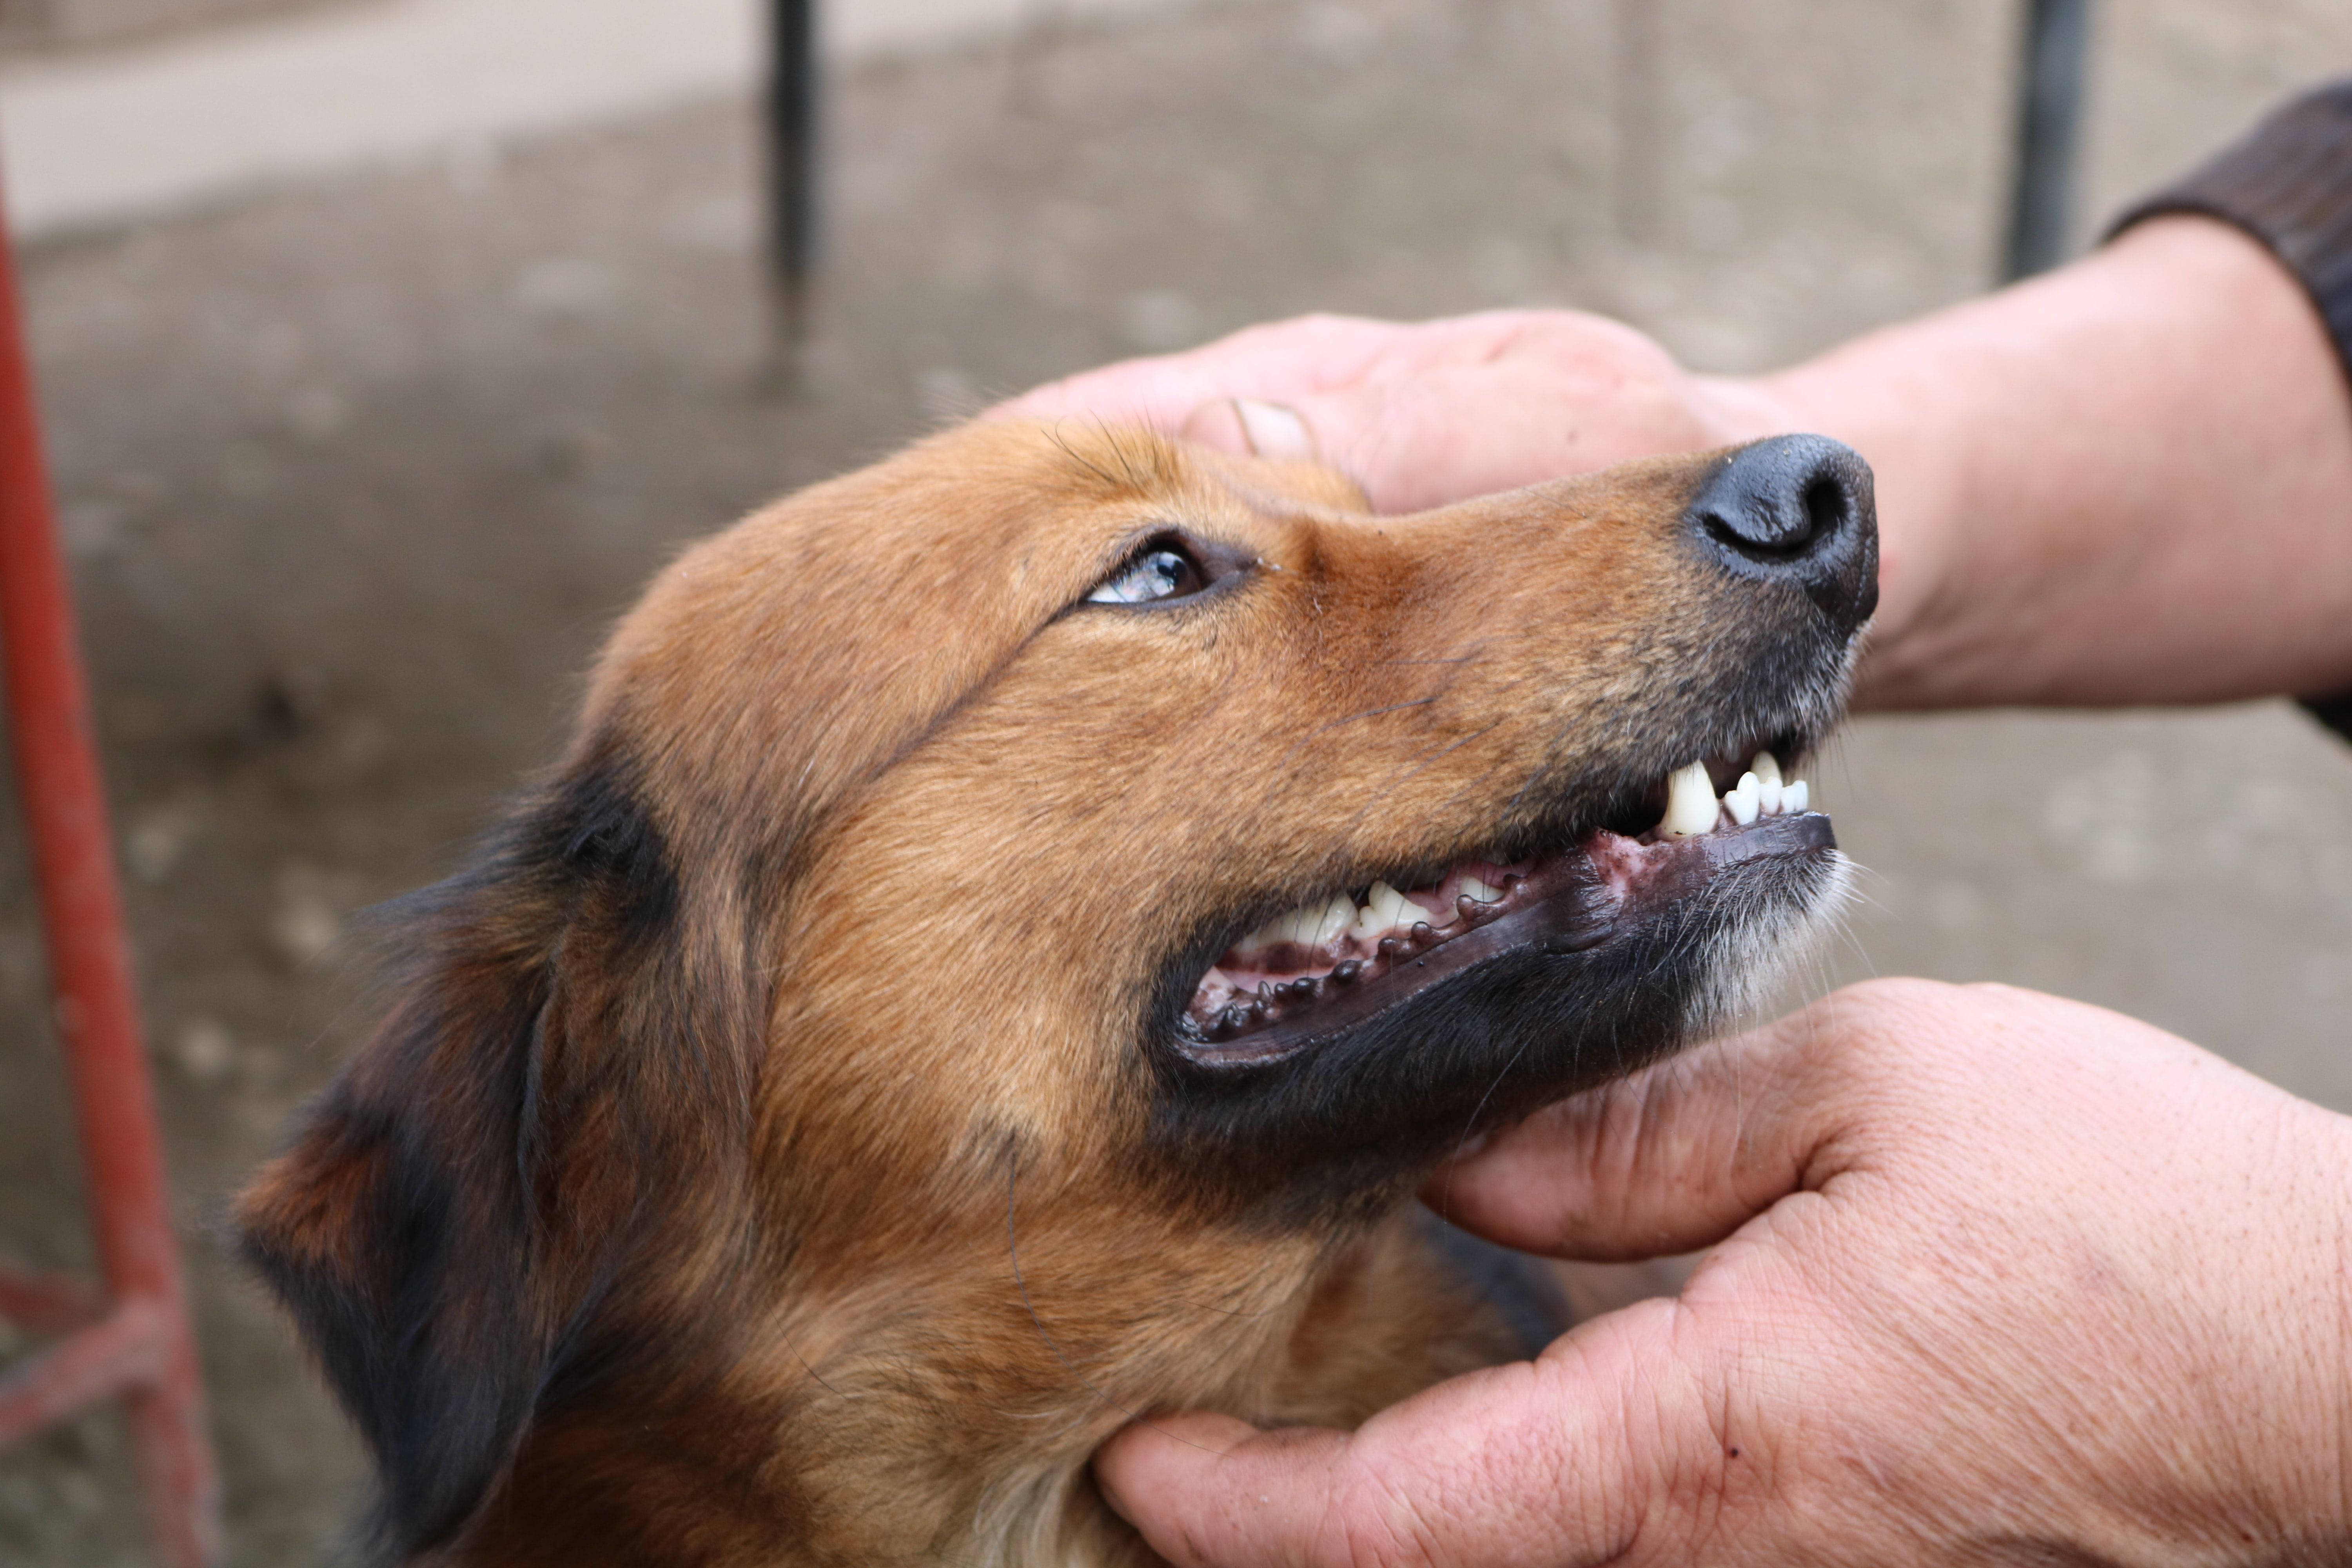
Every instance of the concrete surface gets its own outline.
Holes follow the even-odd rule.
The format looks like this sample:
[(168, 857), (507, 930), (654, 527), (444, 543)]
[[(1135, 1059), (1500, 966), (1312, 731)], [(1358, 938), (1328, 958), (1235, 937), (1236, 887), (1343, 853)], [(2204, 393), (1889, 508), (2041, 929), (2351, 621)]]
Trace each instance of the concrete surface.
[[(697, 100), (751, 91), (765, 71), (765, 0), (344, 0), (341, 8), (272, 16), (108, 51), (18, 61), (0, 68), (0, 150), (16, 234), (35, 237), (157, 216), (277, 184), (393, 163), (490, 141), (594, 125)], [(1198, 0), (855, 0), (821, 6), (820, 46), (836, 67), (979, 35), (1177, 8)]]
[(309, 5), (352, 3), (349, 0), (0, 0), (0, 47), (15, 53), (102, 47), (206, 27)]
[[(1676, 4), (1665, 26), (1666, 133), (1654, 243), (1626, 245), (1612, 226), (1611, 8), (1598, 0), (1370, 0), (1266, 5), (1070, 25), (856, 69), (837, 83), (830, 279), (804, 396), (763, 395), (748, 120), (724, 101), (519, 149), (488, 149), (37, 250), (28, 269), (34, 322), (100, 703), (241, 1567), (319, 1562), (362, 1478), (355, 1449), (257, 1291), (225, 1261), (207, 1227), (223, 1196), (369, 1020), (352, 911), (439, 874), (503, 790), (549, 752), (598, 633), (666, 551), (772, 492), (856, 463), (987, 397), (1076, 365), (1314, 306), (1414, 315), (1507, 302), (1570, 301), (1624, 314), (1705, 365), (1758, 367), (1979, 288), (1995, 250), (2011, 27), (2005, 11), (1965, 1)], [(1858, 724), (1816, 775), (1871, 895), (1815, 985), (1873, 972), (2008, 978), (2126, 1007), (2203, 1040), (2295, 1089), (2352, 1110), (2352, 755), (2279, 704), (2194, 714), (2000, 715)], [(2235, 131), (2289, 86), (2352, 65), (2352, 17), (2329, 0), (2256, 5), (2145, 0), (2105, 8), (2091, 181), (2101, 208)], [(14, 817), (0, 812), (0, 1252), (44, 1267), (87, 1258)], [(117, 1420), (102, 1413), (0, 1457), (0, 1564), (142, 1562)]]

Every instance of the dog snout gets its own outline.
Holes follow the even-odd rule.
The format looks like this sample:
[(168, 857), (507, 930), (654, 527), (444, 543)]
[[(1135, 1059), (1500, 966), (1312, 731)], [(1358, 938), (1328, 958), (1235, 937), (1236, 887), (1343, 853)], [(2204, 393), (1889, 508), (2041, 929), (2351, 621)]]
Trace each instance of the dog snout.
[(1820, 436), (1794, 435), (1764, 439), (1729, 453), (1703, 482), (1685, 518), (1704, 550), (1739, 575), (1781, 584), (1801, 591), (1822, 611), (1840, 637), (1849, 637), (1870, 616), (1877, 602), (1877, 551), (1872, 471), (1857, 452), (1839, 442)]

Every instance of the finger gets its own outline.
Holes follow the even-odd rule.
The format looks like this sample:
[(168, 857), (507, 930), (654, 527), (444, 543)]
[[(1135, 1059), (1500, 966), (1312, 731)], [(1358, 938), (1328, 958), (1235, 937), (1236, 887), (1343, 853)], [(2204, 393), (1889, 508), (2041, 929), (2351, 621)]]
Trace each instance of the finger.
[(1617, 1083), (1547, 1108), (1432, 1177), (1423, 1197), (1449, 1220), (1508, 1247), (1602, 1262), (1668, 1256), (1713, 1245), (1789, 1194), (1820, 1186), (1861, 1156), (1854, 1127), (1872, 1104), (1872, 1075), (1856, 1068), (1888, 1034), (1885, 988), (1853, 988), (1764, 1028), (1669, 1059)]
[(1314, 1560), (1299, 1543), (1328, 1514), (1333, 1482), (1345, 1463), (1346, 1434), (1317, 1428), (1264, 1432), (1229, 1416), (1197, 1415), (1136, 1423), (1115, 1436), (1093, 1460), (1096, 1479), (1109, 1504), (1137, 1528), (1160, 1554), (1183, 1568), (1198, 1565), (1239, 1568), (1261, 1563), (1292, 1564)]
[(1280, 405), (1245, 398), (1223, 398), (1200, 405), (1186, 420), (1181, 432), (1184, 438), (1234, 452), (1286, 461), (1315, 462), (1319, 452), (1313, 428), (1298, 411)]
[(1251, 397), (1220, 397), (1195, 407), (1178, 431), (1185, 438), (1228, 451), (1285, 460), (1323, 462), (1356, 480), (1374, 510), (1386, 513), (1420, 511), (1574, 471), (1555, 430), (1529, 428), (1514, 374), (1507, 369), (1475, 374), (1439, 369), (1412, 382), (1380, 378), (1334, 391), (1303, 395), (1288, 405)]
[(1225, 1568), (1352, 1568), (1478, 1564), (1482, 1568), (1564, 1568), (1621, 1557), (1662, 1499), (1696, 1494), (1680, 1480), (1717, 1454), (1703, 1385), (1670, 1349), (1672, 1308), (1655, 1302), (1586, 1324), (1539, 1359), (1457, 1378), (1380, 1414), (1352, 1434), (1317, 1430), (1261, 1432), (1225, 1416), (1190, 1416), (1138, 1425), (1120, 1434), (1096, 1458), (1096, 1476), (1111, 1503), (1172, 1563)]
[(1197, 349), (1173, 354), (1127, 361), (1045, 384), (993, 408), (982, 417), (1093, 418), (1176, 433), (1201, 405), (1223, 398), (1245, 398), (1293, 407), (1318, 388), (1351, 382), (1412, 329), (1358, 318), (1311, 316), (1250, 328)]

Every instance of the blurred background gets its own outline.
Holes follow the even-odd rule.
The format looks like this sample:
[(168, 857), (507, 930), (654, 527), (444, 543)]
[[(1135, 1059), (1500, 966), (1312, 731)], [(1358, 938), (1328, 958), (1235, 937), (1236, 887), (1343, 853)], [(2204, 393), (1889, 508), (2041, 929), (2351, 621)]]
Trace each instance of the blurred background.
[[(68, 551), (80, 598), (226, 1488), (233, 1563), (318, 1563), (359, 1498), (361, 1457), (258, 1291), (226, 1261), (215, 1229), (223, 1197), (366, 1027), (353, 911), (442, 874), (500, 796), (557, 745), (585, 658), (640, 580), (681, 541), (1044, 377), (1309, 308), (1413, 317), (1505, 304), (1567, 304), (1622, 316), (1705, 369), (1758, 370), (1990, 286), (2002, 267), (2024, 6), (1949, 0), (830, 0), (823, 11), (823, 250), (798, 375), (781, 384), (770, 359), (757, 102), (765, 46), (754, 0), (0, 0), (0, 126)], [(1853, 726), (1816, 775), (1846, 846), (1870, 870), (1850, 937), (1806, 988), (1890, 972), (2014, 981), (2126, 1009), (2189, 1036), (2295, 1090), (2352, 1111), (2352, 752), (2282, 703), (2210, 712), (1875, 719)], [(2128, 198), (2200, 158), (2294, 89), (2352, 68), (2352, 10), (2338, 0), (2105, 0), (2094, 11), (2074, 246)], [(62, 1269), (89, 1261), (14, 803), (0, 814), (0, 1261)], [(0, 1455), (0, 1563), (147, 1562), (119, 1416), (103, 1411)]]

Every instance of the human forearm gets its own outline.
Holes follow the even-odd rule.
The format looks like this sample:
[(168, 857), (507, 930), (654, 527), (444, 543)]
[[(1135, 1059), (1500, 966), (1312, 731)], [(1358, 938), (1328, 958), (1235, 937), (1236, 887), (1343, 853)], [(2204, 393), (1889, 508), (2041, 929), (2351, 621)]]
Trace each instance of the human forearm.
[(1877, 469), (1884, 542), (1884, 599), (1862, 700), (1878, 707), (2205, 700), (2352, 686), (2352, 400), (2320, 321), (2292, 276), (2254, 242), (2210, 220), (2170, 217), (2143, 225), (2095, 256), (2044, 279), (1873, 334), (1777, 375), (1704, 384), (1742, 430), (1811, 428), (1853, 443)]

